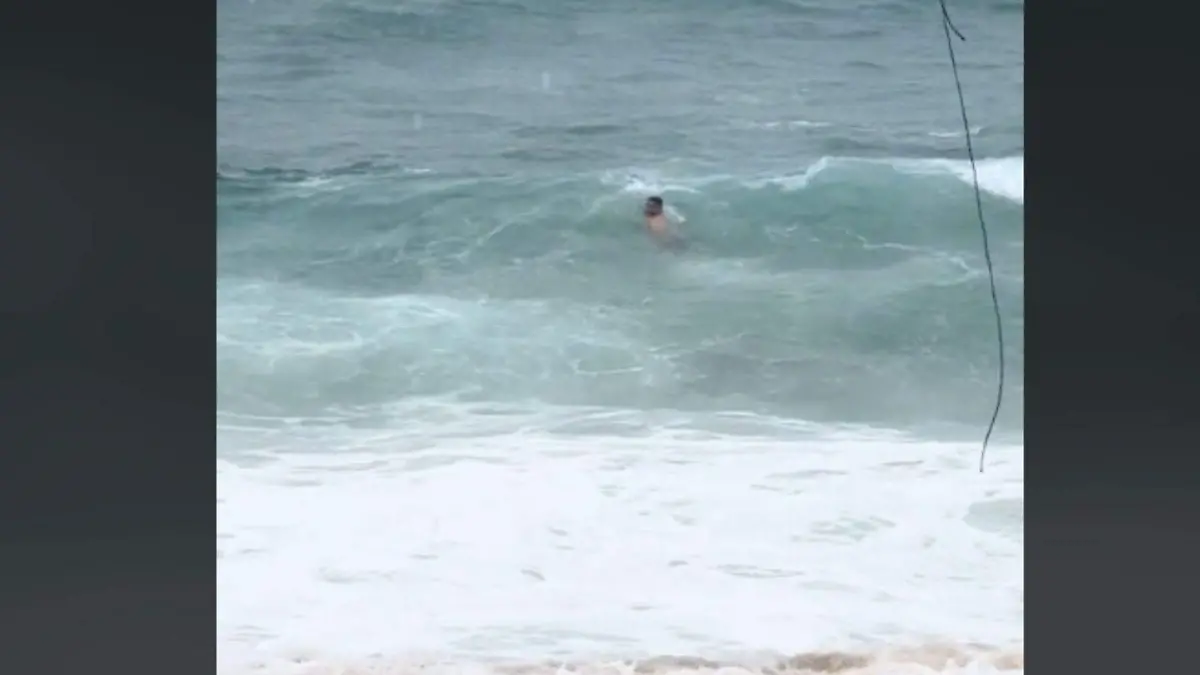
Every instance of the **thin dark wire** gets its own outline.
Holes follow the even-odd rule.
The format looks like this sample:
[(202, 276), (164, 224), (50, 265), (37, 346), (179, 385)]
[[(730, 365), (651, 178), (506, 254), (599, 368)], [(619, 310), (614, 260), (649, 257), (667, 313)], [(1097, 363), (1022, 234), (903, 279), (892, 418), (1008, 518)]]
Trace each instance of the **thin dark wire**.
[(939, 0), (943, 21), (943, 27), (960, 105), (961, 118), (963, 123), (967, 150), (971, 168), (977, 214), (982, 235), (983, 248), (988, 271), (991, 295), (995, 316), (999, 358), (999, 372), (996, 402), (983, 442), (978, 470), (983, 473), (987, 449), (1002, 405), (1005, 375), (1005, 351), (1001, 313), (998, 299), (988, 234), (983, 209), (975, 157), (972, 143), (970, 126), (953, 44), (952, 34), (963, 41), (967, 40), (954, 25), (950, 17), (944, 0)]

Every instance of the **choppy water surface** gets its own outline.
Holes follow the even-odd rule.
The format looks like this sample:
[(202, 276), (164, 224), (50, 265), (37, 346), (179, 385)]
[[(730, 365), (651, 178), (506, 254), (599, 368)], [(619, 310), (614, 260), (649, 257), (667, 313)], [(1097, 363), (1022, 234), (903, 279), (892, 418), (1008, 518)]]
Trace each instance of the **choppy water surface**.
[[(986, 474), (973, 471), (995, 394), (997, 355), (988, 281), (937, 3), (911, 0), (611, 3), (513, 1), (219, 0), (218, 336), (219, 652), (223, 672), (276, 672), (677, 671), (893, 672), (1023, 670), (1023, 55), (1023, 4), (951, 3), (957, 26), (971, 39), (959, 47), (1005, 326), (1008, 391)], [(660, 253), (640, 231), (639, 203), (661, 193), (690, 245), (679, 254)]]

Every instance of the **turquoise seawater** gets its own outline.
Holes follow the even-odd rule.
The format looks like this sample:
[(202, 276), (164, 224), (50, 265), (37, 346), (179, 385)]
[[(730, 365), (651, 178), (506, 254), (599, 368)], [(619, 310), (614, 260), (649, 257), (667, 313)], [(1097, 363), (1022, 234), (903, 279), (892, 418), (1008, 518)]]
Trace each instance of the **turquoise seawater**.
[[(955, 88), (936, 0), (218, 0), (218, 645), (228, 672), (475, 672), (465, 665), (511, 656), (529, 673), (558, 672), (546, 659), (575, 663), (577, 673), (632, 673), (629, 659), (670, 653), (718, 659), (756, 673), (758, 649), (789, 656), (772, 672), (918, 672), (1023, 668), (1023, 3), (1003, 0), (950, 0), (949, 9), (967, 40), (957, 45), (1005, 329), (1006, 395), (986, 475), (975, 468), (996, 395), (998, 360), (994, 315)], [(642, 228), (641, 201), (661, 194), (689, 246), (660, 252)], [(706, 661), (660, 658), (638, 672), (704, 672)]]
[[(332, 408), (362, 412), (405, 398), (692, 411), (736, 410), (820, 422), (861, 424), (967, 437), (983, 433), (995, 394), (996, 338), (957, 105), (936, 3), (915, 1), (586, 3), (577, 1), (405, 2), (346, 0), (335, 2), (223, 2), (219, 4), (219, 236), (220, 409), (227, 414), (318, 416)], [(956, 24), (970, 39), (959, 46), (1007, 332), (1008, 388), (1001, 430), (1020, 433), (1023, 377), (1023, 199), (1022, 4), (974, 2), (954, 8)], [(651, 192), (663, 195), (692, 245), (684, 255), (661, 255), (640, 231), (639, 202)]]

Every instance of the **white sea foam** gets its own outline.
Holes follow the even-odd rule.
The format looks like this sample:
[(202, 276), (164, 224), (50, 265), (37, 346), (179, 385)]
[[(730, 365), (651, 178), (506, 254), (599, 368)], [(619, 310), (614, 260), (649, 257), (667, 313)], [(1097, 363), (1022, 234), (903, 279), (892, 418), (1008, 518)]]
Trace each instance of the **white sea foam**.
[[(1023, 204), (1024, 200), (1024, 156), (987, 159), (979, 159), (976, 163), (980, 188), (989, 193)], [(921, 160), (916, 162), (903, 162), (898, 165), (910, 170), (948, 172), (969, 185), (973, 179), (969, 160)]]
[[(218, 643), (223, 672), (243, 672), (257, 664), (267, 672), (479, 672), (472, 664), (503, 657), (527, 664), (521, 672), (552, 672), (542, 659), (568, 660), (580, 672), (628, 672), (631, 666), (609, 661), (672, 653), (730, 660), (723, 672), (753, 671), (761, 649), (787, 655), (824, 649), (867, 650), (856, 672), (926, 672), (947, 662), (1009, 668), (1022, 659), (1022, 449), (997, 448), (984, 475), (972, 471), (977, 447), (905, 442), (898, 437), (806, 433), (784, 441), (688, 429), (603, 438), (520, 429), (520, 417), (500, 416), (511, 431), (479, 436), (454, 434), (454, 422), (437, 432), (429, 415), (398, 431), (311, 427), (303, 434), (321, 454), (269, 454), (252, 465), (218, 460)], [(930, 658), (882, 656), (886, 646), (977, 643), (1007, 649), (982, 657), (961, 646)], [(715, 665), (660, 660), (652, 672), (714, 672)], [(293, 431), (258, 431), (260, 448), (300, 436)]]

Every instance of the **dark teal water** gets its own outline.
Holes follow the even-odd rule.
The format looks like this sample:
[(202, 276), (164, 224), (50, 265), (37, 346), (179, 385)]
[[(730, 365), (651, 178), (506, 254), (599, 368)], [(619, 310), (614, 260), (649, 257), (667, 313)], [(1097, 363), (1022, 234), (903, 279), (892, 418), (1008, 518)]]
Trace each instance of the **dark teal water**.
[[(620, 411), (628, 419), (702, 425), (706, 415), (735, 411), (775, 420), (897, 429), (932, 437), (981, 437), (994, 401), (997, 370), (996, 336), (956, 97), (935, 0), (586, 2), (569, 0), (255, 2), (220, 0), (218, 54), (219, 405), (223, 429), (255, 423), (395, 427), (437, 422), (420, 411), (458, 409), (459, 420), (503, 411), (545, 415), (579, 409)], [(1020, 2), (950, 2), (956, 23), (970, 41), (957, 45), (980, 168), (1006, 333), (1008, 388), (1000, 426), (1006, 436), (1020, 436), (1023, 400), (1023, 6)], [(640, 230), (639, 202), (650, 193), (662, 193), (692, 246), (677, 256), (657, 251)]]

